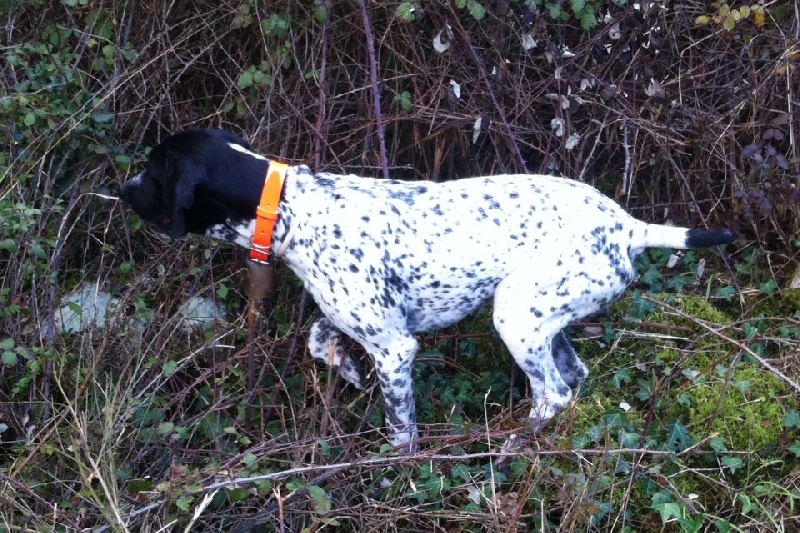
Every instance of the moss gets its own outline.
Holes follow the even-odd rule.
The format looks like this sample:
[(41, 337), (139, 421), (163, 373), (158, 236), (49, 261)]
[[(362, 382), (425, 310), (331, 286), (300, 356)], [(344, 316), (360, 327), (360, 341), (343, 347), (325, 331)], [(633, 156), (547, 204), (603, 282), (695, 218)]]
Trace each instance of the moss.
[(676, 298), (674, 305), (689, 315), (695, 318), (716, 324), (727, 325), (733, 323), (734, 319), (716, 307), (710, 302), (702, 297), (683, 295)]
[[(634, 397), (639, 379), (650, 380), (654, 374), (662, 378), (668, 372), (685, 372), (685, 376), (674, 373), (669, 387), (661, 388), (657, 416), (663, 422), (675, 418), (688, 427), (696, 440), (717, 432), (731, 450), (749, 450), (761, 448), (776, 443), (781, 433), (783, 415), (798, 405), (784, 383), (768, 372), (745, 361), (737, 363), (727, 387), (728, 371), (725, 367), (732, 359), (731, 347), (693, 321), (676, 315), (661, 307), (656, 307), (645, 319), (649, 322), (692, 328), (679, 333), (686, 341), (657, 338), (647, 339), (623, 337), (610, 354), (607, 347), (596, 350), (590, 343), (575, 343), (583, 355), (599, 351), (602, 358), (591, 370), (587, 395), (581, 399), (573, 414), (573, 435), (579, 435), (597, 424), (603, 415), (615, 411), (620, 401), (624, 400), (634, 405), (638, 402)], [(679, 295), (669, 297), (669, 304), (690, 316), (714, 324), (732, 324), (734, 319), (701, 297)], [(612, 375), (620, 369), (625, 369), (631, 378), (618, 389), (611, 386)], [(616, 320), (626, 312), (626, 300), (612, 305), (612, 320)], [(626, 414), (630, 424), (637, 423), (636, 416), (633, 411)], [(586, 358), (591, 367), (592, 359)]]
[(724, 376), (707, 380), (699, 379), (686, 390), (684, 398), (689, 400), (685, 412), (688, 418), (684, 418), (698, 437), (718, 433), (729, 449), (739, 450), (748, 449), (759, 449), (777, 442), (782, 429), (782, 420), (788, 410), (796, 407), (796, 401), (789, 394), (786, 385), (774, 376), (747, 363), (739, 363), (726, 390), (726, 382)]

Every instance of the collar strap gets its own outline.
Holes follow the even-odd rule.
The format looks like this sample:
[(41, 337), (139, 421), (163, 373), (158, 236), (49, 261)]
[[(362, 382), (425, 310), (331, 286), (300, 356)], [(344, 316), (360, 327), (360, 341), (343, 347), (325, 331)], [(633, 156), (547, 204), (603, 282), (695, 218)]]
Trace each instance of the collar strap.
[(287, 164), (270, 161), (268, 168), (259, 206), (256, 210), (255, 230), (251, 240), (250, 259), (260, 263), (269, 263), (274, 227), (278, 217), (278, 207), (288, 166)]

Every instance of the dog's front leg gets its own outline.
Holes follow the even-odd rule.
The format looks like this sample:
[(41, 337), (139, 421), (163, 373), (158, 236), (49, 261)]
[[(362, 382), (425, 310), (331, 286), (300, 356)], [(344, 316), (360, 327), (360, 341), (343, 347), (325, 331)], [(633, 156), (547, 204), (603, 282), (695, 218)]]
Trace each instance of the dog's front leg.
[(416, 339), (408, 333), (398, 333), (396, 337), (386, 345), (365, 346), (366, 350), (374, 358), (376, 370), (385, 401), (385, 416), (391, 444), (400, 451), (413, 453), (417, 448), (416, 441), (418, 437), (416, 422), (412, 368), (418, 345)]
[(360, 364), (341, 346), (342, 338), (342, 333), (328, 318), (322, 317), (313, 324), (310, 331), (308, 342), (308, 347), (312, 356), (339, 371), (342, 377), (359, 389), (363, 389), (365, 385), (364, 374)]

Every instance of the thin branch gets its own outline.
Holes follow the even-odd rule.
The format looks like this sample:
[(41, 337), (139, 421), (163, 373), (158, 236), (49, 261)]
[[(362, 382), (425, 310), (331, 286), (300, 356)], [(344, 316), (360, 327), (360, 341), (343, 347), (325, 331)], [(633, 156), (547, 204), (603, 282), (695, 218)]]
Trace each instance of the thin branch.
[(362, 18), (365, 30), (369, 60), (371, 87), (373, 95), (373, 101), (374, 111), (378, 134), (382, 173), (385, 179), (389, 179), (388, 162), (385, 143), (385, 135), (380, 106), (380, 92), (378, 82), (377, 63), (374, 39), (365, 2), (365, 0), (359, 0)]

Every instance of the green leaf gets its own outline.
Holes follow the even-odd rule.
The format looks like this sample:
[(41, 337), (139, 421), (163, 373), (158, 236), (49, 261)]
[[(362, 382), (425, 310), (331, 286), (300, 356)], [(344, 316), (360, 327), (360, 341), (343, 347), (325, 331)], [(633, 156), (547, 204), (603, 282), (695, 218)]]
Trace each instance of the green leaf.
[(735, 287), (731, 286), (723, 287), (718, 288), (715, 292), (715, 297), (722, 298), (728, 301), (735, 295), (736, 291)]
[(666, 525), (669, 520), (673, 518), (681, 518), (681, 507), (677, 503), (671, 502), (658, 502), (652, 504), (651, 508), (659, 512), (663, 524)]
[(311, 499), (317, 512), (323, 514), (329, 512), (331, 508), (331, 502), (326, 496), (325, 490), (320, 487), (312, 485), (308, 487), (308, 492)]
[(261, 26), (262, 30), (266, 36), (276, 37), (281, 39), (285, 37), (288, 31), (289, 25), (289, 20), (285, 16), (272, 13), (269, 18), (261, 22)]
[(229, 289), (228, 288), (225, 284), (221, 283), (220, 283), (217, 289), (217, 296), (222, 299), (224, 299), (227, 297)]
[(112, 122), (114, 118), (114, 113), (95, 113), (91, 115), (91, 120), (97, 124), (107, 124)]
[(330, 445), (327, 441), (320, 439), (317, 440), (317, 445), (319, 446), (320, 452), (323, 456), (327, 457), (330, 456), (331, 452), (331, 447)]
[(729, 14), (724, 18), (723, 23), (723, 28), (727, 30), (727, 31), (731, 31), (735, 28), (736, 22), (735, 18), (730, 14)]
[(177, 362), (173, 361), (165, 362), (162, 368), (162, 375), (166, 376), (170, 376), (174, 374), (177, 369)]
[(242, 488), (232, 488), (227, 491), (229, 497), (231, 502), (235, 502), (242, 501), (251, 497), (251, 493)]
[(253, 73), (250, 69), (245, 71), (241, 72), (237, 80), (236, 84), (239, 89), (245, 89), (249, 87), (253, 84)]
[(242, 458), (241, 460), (246, 466), (250, 466), (257, 462), (258, 458), (255, 454), (251, 453), (246, 453)]
[(192, 502), (194, 500), (194, 496), (189, 495), (178, 498), (176, 501), (176, 506), (184, 512), (188, 512)]
[(475, 1), (468, 1), (468, 10), (471, 15), (477, 20), (481, 20), (485, 15), (485, 9), (482, 5)]
[(709, 443), (710, 447), (717, 453), (722, 453), (727, 451), (727, 448), (723, 440), (717, 437), (710, 439)]
[(328, 15), (328, 11), (326, 5), (322, 3), (317, 2), (314, 12), (314, 18), (320, 23), (324, 23)]
[(729, 533), (731, 528), (731, 524), (727, 520), (721, 519), (717, 519), (714, 523), (717, 528), (719, 533)]
[(404, 91), (403, 93), (395, 95), (393, 99), (393, 104), (399, 105), (405, 112), (411, 111), (412, 107), (411, 95), (408, 91)]
[(800, 414), (795, 410), (791, 410), (784, 418), (783, 423), (784, 427), (789, 428), (793, 427), (800, 428)]
[(36, 121), (36, 117), (34, 113), (32, 112), (27, 112), (24, 117), (23, 120), (24, 125), (28, 126), (32, 126), (35, 122)]
[(581, 13), (580, 18), (580, 22), (581, 26), (585, 31), (589, 31), (597, 26), (597, 20), (595, 14), (592, 10), (586, 10)]
[(415, 11), (417, 8), (416, 4), (412, 2), (403, 2), (397, 6), (395, 10), (395, 16), (406, 22), (411, 22), (415, 20)]
[(452, 466), (450, 471), (451, 477), (459, 479), (465, 482), (471, 482), (473, 477), (471, 472), (472, 470), (471, 468), (463, 463), (457, 463)]
[(626, 418), (620, 413), (615, 412), (603, 415), (601, 420), (605, 428), (616, 428), (623, 427), (626, 422)]
[(724, 456), (720, 461), (722, 465), (726, 467), (730, 470), (732, 474), (735, 474), (736, 470), (743, 465), (743, 461), (739, 457), (731, 456)]
[(641, 440), (641, 434), (637, 432), (620, 431), (619, 436), (619, 442), (621, 447), (628, 448), (633, 448), (638, 447)]
[(18, 365), (18, 358), (16, 354), (12, 351), (3, 351), (0, 357), (1, 362), (2, 361), (3, 365), (11, 367)]
[(742, 513), (745, 514), (749, 513), (754, 507), (750, 499), (746, 494), (742, 493), (738, 493), (737, 498), (740, 502), (742, 506)]
[(759, 289), (760, 293), (766, 295), (772, 295), (777, 289), (777, 282), (773, 279), (768, 281), (760, 284)]
[(700, 531), (703, 524), (704, 519), (702, 515), (693, 518), (687, 517), (682, 517), (677, 519), (677, 523), (681, 526), (681, 533), (696, 533)]
[(666, 444), (667, 448), (676, 451), (682, 451), (688, 448), (693, 444), (693, 440), (690, 436), (687, 429), (678, 420), (674, 420), (667, 424), (667, 437)]
[(617, 389), (620, 389), (624, 383), (630, 382), (631, 378), (630, 374), (627, 369), (623, 369), (618, 370), (613, 376), (612, 381), (613, 386)]
[(17, 250), (17, 243), (14, 239), (8, 238), (0, 241), (0, 250), (12, 253)]
[(577, 449), (582, 449), (587, 447), (591, 444), (592, 440), (590, 436), (586, 435), (581, 435), (573, 438), (571, 442), (572, 448)]
[(584, 9), (586, 5), (586, 0), (571, 0), (572, 8), (575, 14), (580, 14)]
[(788, 450), (792, 452), (794, 454), (799, 458), (800, 458), (800, 440), (796, 440), (792, 445), (788, 447)]

